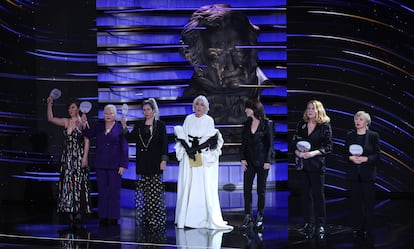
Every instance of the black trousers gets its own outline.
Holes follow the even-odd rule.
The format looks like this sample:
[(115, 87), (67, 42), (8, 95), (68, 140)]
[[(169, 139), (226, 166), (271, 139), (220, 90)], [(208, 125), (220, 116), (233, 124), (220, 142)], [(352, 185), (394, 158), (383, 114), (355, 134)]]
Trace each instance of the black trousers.
[(301, 182), (302, 184), (301, 189), (302, 203), (304, 218), (304, 223), (311, 223), (317, 226), (325, 226), (326, 220), (326, 209), (324, 188), (325, 174), (321, 172), (313, 172), (301, 171)]
[(252, 191), (254, 179), (257, 174), (257, 191), (258, 199), (257, 208), (259, 213), (262, 215), (265, 207), (265, 199), (266, 183), (268, 175), (269, 170), (265, 170), (262, 165), (262, 167), (254, 167), (249, 165), (244, 173), (243, 189), (244, 191), (244, 202), (245, 214), (251, 214), (252, 210)]
[(374, 181), (362, 181), (359, 179), (355, 181), (351, 181), (351, 209), (352, 225), (354, 229), (358, 229), (366, 231), (370, 233), (373, 227), (374, 210), (375, 194), (375, 190)]

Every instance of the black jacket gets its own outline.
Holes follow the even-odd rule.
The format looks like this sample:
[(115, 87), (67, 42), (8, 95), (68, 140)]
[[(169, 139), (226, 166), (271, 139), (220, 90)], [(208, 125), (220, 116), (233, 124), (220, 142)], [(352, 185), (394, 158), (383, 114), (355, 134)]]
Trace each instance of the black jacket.
[(249, 166), (259, 167), (263, 167), (264, 163), (272, 163), (274, 154), (273, 143), (273, 122), (267, 119), (262, 119), (255, 133), (253, 135), (251, 132), (252, 119), (250, 117), (244, 124), (242, 132), (242, 144), (240, 150), (240, 160), (246, 160)]
[[(168, 140), (166, 132), (166, 127), (164, 122), (160, 120), (155, 120), (152, 133), (152, 137), (149, 143), (148, 142), (150, 136), (148, 126), (145, 126), (145, 120), (140, 120), (135, 123), (133, 130), (129, 133), (125, 134), (128, 142), (136, 143), (136, 174), (149, 175), (162, 174), (163, 172), (160, 168), (160, 162), (163, 160), (168, 160)], [(141, 133), (142, 141), (140, 135)]]
[(331, 153), (333, 144), (332, 141), (332, 131), (330, 123), (317, 124), (312, 133), (308, 135), (308, 131), (307, 122), (303, 121), (298, 122), (295, 134), (293, 141), (293, 145), (296, 151), (296, 143), (299, 141), (308, 141), (311, 145), (310, 151), (318, 150), (323, 154), (308, 159), (304, 159), (303, 162), (304, 167), (303, 170), (310, 172), (325, 172), (326, 163), (325, 160), (325, 156)]
[(368, 181), (375, 180), (376, 176), (376, 162), (380, 156), (379, 133), (369, 130), (366, 131), (365, 140), (363, 145), (361, 145), (363, 148), (363, 152), (361, 156), (368, 156), (368, 161), (364, 163), (358, 165), (349, 160), (349, 156), (352, 154), (349, 151), (349, 146), (357, 143), (357, 134), (355, 130), (351, 130), (353, 131), (348, 132), (346, 137), (345, 148), (347, 152), (346, 155), (346, 159), (349, 163), (348, 164), (348, 171), (347, 178), (350, 180), (357, 180), (359, 175), (362, 181)]

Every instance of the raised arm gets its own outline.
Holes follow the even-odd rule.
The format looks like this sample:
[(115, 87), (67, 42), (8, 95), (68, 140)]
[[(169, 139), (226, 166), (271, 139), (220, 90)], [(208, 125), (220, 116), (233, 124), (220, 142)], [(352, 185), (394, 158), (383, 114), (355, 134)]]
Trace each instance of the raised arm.
[(54, 117), (52, 108), (53, 104), (53, 99), (52, 97), (48, 97), (47, 100), (47, 113), (48, 121), (54, 124), (61, 126), (67, 127), (68, 123), (68, 119), (66, 118), (58, 118)]

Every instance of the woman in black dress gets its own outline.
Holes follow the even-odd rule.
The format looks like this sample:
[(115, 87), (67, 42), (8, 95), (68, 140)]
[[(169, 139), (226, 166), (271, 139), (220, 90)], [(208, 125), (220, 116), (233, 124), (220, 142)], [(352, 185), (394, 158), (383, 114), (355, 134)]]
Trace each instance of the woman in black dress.
[(56, 125), (64, 127), (63, 131), (64, 139), (63, 152), (62, 150), (60, 173), (58, 188), (58, 213), (66, 214), (70, 221), (70, 225), (77, 227), (81, 225), (82, 215), (92, 213), (90, 199), (90, 186), (88, 160), (88, 155), (90, 144), (89, 139), (83, 136), (82, 132), (81, 119), (79, 113), (80, 107), (78, 102), (72, 101), (67, 107), (69, 118), (59, 118), (54, 116), (53, 111), (53, 103), (54, 99), (48, 96), (47, 103), (47, 113), (48, 121)]

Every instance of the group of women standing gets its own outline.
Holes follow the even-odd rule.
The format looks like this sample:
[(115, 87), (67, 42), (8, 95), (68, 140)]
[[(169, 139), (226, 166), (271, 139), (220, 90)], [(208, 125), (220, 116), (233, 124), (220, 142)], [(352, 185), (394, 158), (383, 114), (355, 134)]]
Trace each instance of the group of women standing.
[[(52, 110), (53, 98), (49, 96), (47, 113), (49, 121), (64, 128), (64, 147), (61, 160), (58, 203), (58, 212), (67, 214), (72, 224), (79, 224), (83, 214), (90, 214), (88, 153), (91, 139), (97, 139), (95, 166), (99, 194), (98, 203), (98, 214), (101, 224), (116, 224), (120, 216), (120, 199), (121, 177), (128, 167), (128, 141), (136, 143), (136, 172), (141, 178), (137, 182), (135, 199), (137, 214), (137, 221), (145, 226), (165, 226), (166, 221), (164, 191), (162, 176), (168, 162), (168, 142), (165, 123), (159, 119), (159, 111), (155, 99), (145, 100), (142, 104), (144, 119), (136, 122), (133, 129), (129, 132), (125, 116), (118, 123), (116, 107), (108, 104), (104, 109), (104, 120), (93, 127), (89, 127), (85, 113), (80, 117), (78, 104), (74, 101), (68, 106), (69, 118), (55, 118)], [(208, 115), (209, 103), (205, 96), (199, 95), (192, 103), (193, 113), (186, 117), (182, 126), (175, 126), (174, 131), (176, 138), (175, 150), (179, 165), (175, 222), (177, 228), (233, 229), (222, 217), (218, 192), (219, 158), (224, 141), (220, 132), (215, 126), (213, 118)], [(304, 220), (304, 225), (298, 231), (305, 233), (316, 233), (322, 236), (326, 233), (326, 211), (324, 190), (326, 157), (332, 150), (332, 131), (330, 120), (321, 102), (316, 100), (311, 100), (307, 104), (302, 120), (298, 121), (293, 141), (295, 145), (305, 141), (310, 148), (294, 150), (295, 155), (300, 163), (301, 191)], [(243, 126), (240, 153), (240, 161), (243, 172), (244, 207), (245, 217), (241, 227), (243, 229), (253, 226), (258, 229), (263, 229), (263, 215), (265, 207), (266, 181), (273, 157), (273, 126), (266, 117), (262, 103), (256, 99), (246, 101), (245, 109), (247, 120)], [(353, 234), (367, 236), (371, 231), (373, 224), (374, 184), (376, 173), (375, 163), (380, 153), (378, 133), (368, 130), (371, 120), (369, 113), (358, 111), (354, 117), (355, 129), (347, 134), (345, 146), (349, 152), (347, 159), (349, 163), (348, 178), (351, 183)], [(253, 180), (257, 175), (257, 214), (254, 220), (252, 212), (252, 192)]]
[[(65, 135), (76, 136), (77, 151), (72, 149), (73, 145), (65, 139), (65, 145), (68, 149), (63, 150), (58, 204), (60, 213), (68, 213), (71, 221), (80, 223), (81, 215), (91, 213), (91, 206), (89, 198), (89, 169), (87, 161), (89, 148), (89, 139), (96, 139), (96, 157), (94, 167), (96, 171), (98, 190), (98, 213), (100, 225), (115, 224), (120, 217), (120, 199), (121, 177), (128, 166), (128, 141), (136, 143), (136, 172), (141, 178), (137, 182), (135, 199), (137, 214), (137, 224), (146, 227), (163, 227), (166, 222), (164, 191), (162, 175), (167, 166), (168, 154), (168, 142), (165, 123), (159, 119), (159, 111), (155, 99), (145, 100), (142, 104), (144, 119), (136, 122), (133, 129), (129, 132), (125, 116), (118, 123), (116, 108), (112, 104), (104, 107), (104, 121), (90, 127), (85, 113), (80, 117), (78, 104), (72, 103), (68, 109), (71, 119), (58, 119), (53, 116), (52, 108), (53, 98), (48, 98), (48, 117), (51, 122), (65, 127)], [(214, 120), (208, 115), (209, 103), (205, 96), (199, 95), (192, 103), (193, 113), (187, 116), (182, 126), (174, 127), (177, 142), (175, 146), (179, 167), (175, 221), (177, 228), (233, 229), (222, 217), (218, 192), (219, 158), (224, 141), (219, 130), (215, 128)], [(246, 113), (248, 120), (244, 125), (242, 146), (240, 155), (242, 159), (241, 163), (244, 174), (244, 188), (246, 208), (246, 216), (251, 214), (252, 191), (253, 179), (257, 173), (258, 179), (258, 212), (255, 225), (259, 228), (263, 228), (263, 215), (265, 200), (266, 179), (271, 163), (272, 140), (271, 127), (265, 117), (263, 105), (257, 100), (251, 100), (246, 103)], [(72, 176), (73, 172), (79, 172), (81, 177)], [(65, 200), (69, 196), (76, 196), (74, 200)], [(76, 157), (76, 161), (64, 159)], [(71, 188), (68, 195), (66, 188)], [(250, 215), (250, 222), (254, 222)], [(75, 184), (80, 186), (72, 188)]]
[[(297, 159), (298, 168), (301, 172), (300, 176), (302, 204), (303, 209), (304, 223), (299, 231), (306, 234), (317, 234), (322, 237), (326, 234), (326, 210), (324, 190), (326, 163), (326, 156), (332, 152), (332, 129), (330, 123), (330, 119), (327, 115), (322, 103), (317, 100), (312, 100), (307, 103), (306, 109), (303, 115), (303, 119), (298, 121), (293, 141), (296, 148), (294, 152)], [(374, 205), (374, 183), (376, 176), (376, 169), (375, 164), (380, 155), (379, 137), (378, 133), (369, 130), (371, 119), (369, 114), (363, 111), (358, 111), (354, 117), (355, 129), (347, 133), (345, 141), (345, 149), (347, 150), (346, 159), (348, 162), (347, 177), (350, 182), (351, 190), (351, 211), (353, 232), (355, 236), (367, 236), (372, 232)], [(299, 143), (307, 142), (309, 146), (301, 146), (310, 148), (300, 149)]]
[(59, 126), (63, 126), (64, 142), (61, 160), (60, 175), (58, 189), (58, 213), (66, 215), (69, 219), (71, 227), (78, 228), (81, 226), (83, 216), (92, 212), (90, 197), (90, 187), (88, 157), (90, 143), (90, 139), (96, 139), (97, 144), (96, 149), (96, 156), (94, 165), (99, 195), (98, 200), (98, 212), (100, 225), (117, 224), (120, 214), (120, 199), (121, 177), (128, 166), (128, 145), (122, 133), (122, 126), (116, 120), (116, 108), (112, 105), (107, 105), (104, 109), (104, 121), (97, 123), (92, 129), (87, 123), (87, 118), (85, 113), (80, 117), (80, 106), (78, 102), (74, 101), (68, 105), (68, 111), (70, 118), (60, 118), (54, 117), (52, 108), (54, 99), (48, 96), (47, 103), (48, 103), (47, 110), (48, 121)]
[[(209, 102), (205, 96), (197, 96), (193, 102), (193, 109), (194, 113), (187, 116), (182, 127), (177, 125), (174, 129), (177, 141), (175, 146), (179, 167), (175, 221), (177, 228), (183, 228), (234, 229), (222, 218), (218, 193), (219, 158), (224, 141), (219, 130), (215, 128), (214, 121), (207, 113), (209, 109)], [(265, 205), (265, 198), (266, 182), (273, 156), (273, 139), (272, 126), (266, 118), (263, 105), (258, 99), (250, 99), (245, 104), (245, 112), (248, 120), (243, 124), (242, 141), (240, 151), (241, 166), (244, 173), (244, 180), (245, 220), (242, 226), (243, 230), (253, 225), (257, 229), (263, 229), (263, 216)], [(252, 192), (253, 180), (257, 174), (258, 211), (256, 221), (252, 217)]]

